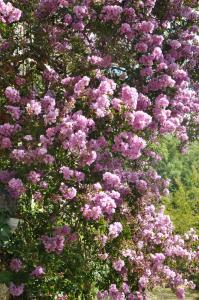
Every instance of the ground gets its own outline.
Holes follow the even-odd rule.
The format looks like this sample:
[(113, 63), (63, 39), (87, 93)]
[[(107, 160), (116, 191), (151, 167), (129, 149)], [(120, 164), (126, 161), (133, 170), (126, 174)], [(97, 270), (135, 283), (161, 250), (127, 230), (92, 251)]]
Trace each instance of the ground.
[[(151, 296), (151, 300), (176, 300), (176, 298), (174, 294), (168, 289), (156, 289)], [(186, 295), (186, 300), (199, 300), (199, 291), (195, 291), (197, 292), (188, 292)]]

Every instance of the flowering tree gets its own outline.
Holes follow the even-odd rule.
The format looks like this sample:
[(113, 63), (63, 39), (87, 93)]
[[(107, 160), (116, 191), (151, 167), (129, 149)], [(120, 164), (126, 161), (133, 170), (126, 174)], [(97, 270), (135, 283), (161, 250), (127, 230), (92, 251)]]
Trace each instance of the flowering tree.
[(94, 299), (97, 293), (98, 299), (147, 299), (146, 292), (156, 286), (168, 284), (180, 300), (185, 297), (185, 288), (194, 288), (194, 283), (188, 279), (198, 262), (197, 237), (192, 229), (184, 238), (174, 233), (172, 223), (162, 207), (158, 208), (161, 195), (167, 194), (169, 181), (160, 177), (155, 170), (155, 162), (160, 158), (155, 150), (160, 136), (171, 133), (179, 137), (184, 148), (189, 139), (197, 136), (199, 106), (197, 72), (199, 54), (197, 1), (172, 0), (168, 1), (148, 0), (143, 1), (119, 0), (90, 1), (60, 0), (18, 0), (10, 2), (0, 0), (1, 58), (0, 93), (1, 109), (0, 141), (1, 161), (0, 182), (18, 203), (18, 215), (23, 221), (9, 242), (5, 246), (4, 253), (11, 272), (9, 276), (11, 294), (22, 299)]

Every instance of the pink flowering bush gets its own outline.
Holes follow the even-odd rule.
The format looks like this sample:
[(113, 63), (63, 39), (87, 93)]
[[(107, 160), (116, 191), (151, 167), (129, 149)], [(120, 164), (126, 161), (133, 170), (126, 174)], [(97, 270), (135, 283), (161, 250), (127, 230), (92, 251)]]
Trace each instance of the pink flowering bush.
[(194, 232), (187, 238), (176, 235), (169, 217), (165, 215), (160, 203), (161, 196), (168, 194), (169, 181), (158, 175), (154, 164), (161, 159), (156, 150), (160, 136), (170, 134), (178, 136), (184, 148), (189, 140), (198, 136), (199, 94), (197, 71), (199, 58), (198, 29), (199, 13), (196, 0), (190, 7), (182, 0), (171, 0), (162, 8), (162, 1), (126, 1), (24, 0), (17, 0), (12, 3), (0, 1), (0, 17), (2, 33), (0, 44), (1, 53), (0, 98), (1, 107), (0, 124), (0, 183), (18, 203), (17, 215), (22, 221), (10, 240), (4, 247), (3, 252), (10, 273), (9, 288), (11, 295), (20, 299), (86, 299), (141, 300), (147, 299), (147, 292), (157, 286), (169, 286), (180, 300), (185, 298), (185, 288), (195, 288), (190, 278), (196, 272), (199, 255), (197, 239)]

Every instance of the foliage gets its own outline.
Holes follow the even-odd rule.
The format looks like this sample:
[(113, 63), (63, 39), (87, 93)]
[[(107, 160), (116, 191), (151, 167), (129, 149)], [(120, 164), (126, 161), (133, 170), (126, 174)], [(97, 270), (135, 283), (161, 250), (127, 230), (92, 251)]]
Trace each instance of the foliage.
[(199, 147), (198, 142), (194, 142), (187, 146), (187, 149), (181, 149), (180, 145), (178, 140), (171, 136), (168, 136), (161, 140), (160, 145), (159, 152), (162, 158), (158, 166), (158, 170), (163, 177), (171, 179), (171, 191), (175, 191), (176, 187), (175, 183), (176, 179), (180, 179), (183, 185), (187, 188), (191, 187), (198, 186), (198, 178), (197, 174), (199, 171)]
[(186, 153), (182, 153), (179, 148), (179, 143), (174, 137), (169, 136), (161, 141), (161, 146), (159, 150), (162, 158), (158, 165), (158, 171), (162, 176), (170, 178), (170, 192), (169, 196), (165, 199), (166, 211), (171, 217), (174, 223), (177, 232), (183, 234), (191, 228), (196, 228), (198, 233), (199, 227), (199, 146), (198, 142), (191, 143), (188, 147)]
[(158, 285), (168, 285), (180, 300), (184, 298), (185, 288), (195, 288), (190, 278), (197, 271), (198, 255), (198, 239), (194, 231), (189, 231), (186, 236), (176, 235), (170, 219), (159, 206), (160, 198), (168, 192), (168, 181), (157, 174), (155, 163), (159, 159), (157, 147), (159, 138), (169, 134), (176, 136), (184, 147), (188, 141), (198, 138), (198, 116), (199, 112), (197, 74), (199, 51), (198, 38), (198, 24), (199, 16), (197, 0), (189, 6), (182, 0), (171, 0), (161, 9), (162, 1), (149, 0), (145, 1), (108, 1), (24, 0), (6, 1), (0, 0), (1, 51), (0, 98), (1, 111), (0, 120), (0, 182), (9, 193), (11, 198), (17, 200), (17, 217), (23, 220), (4, 247), (3, 253), (8, 273), (1, 274), (8, 285), (11, 295), (20, 299), (95, 299), (137, 300), (146, 299), (147, 291)]
[(177, 186), (177, 190), (170, 195), (165, 201), (166, 209), (167, 207), (166, 211), (170, 216), (174, 223), (177, 232), (182, 234), (189, 230), (191, 228), (195, 228), (198, 233), (199, 227), (199, 188), (194, 187), (190, 187), (190, 189), (187, 189), (185, 185), (184, 187), (180, 181)]
[(11, 230), (8, 224), (8, 219), (9, 215), (8, 212), (2, 209), (0, 209), (0, 250), (1, 252), (1, 247), (3, 247), (3, 246), (9, 239), (11, 235)]

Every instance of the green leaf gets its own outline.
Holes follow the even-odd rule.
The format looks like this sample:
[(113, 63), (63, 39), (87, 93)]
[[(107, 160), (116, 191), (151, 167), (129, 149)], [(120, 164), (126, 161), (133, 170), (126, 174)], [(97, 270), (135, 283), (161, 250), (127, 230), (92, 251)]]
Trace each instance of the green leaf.
[(11, 272), (7, 271), (3, 271), (1, 272), (0, 273), (0, 283), (3, 283), (8, 284), (12, 281), (13, 275)]

